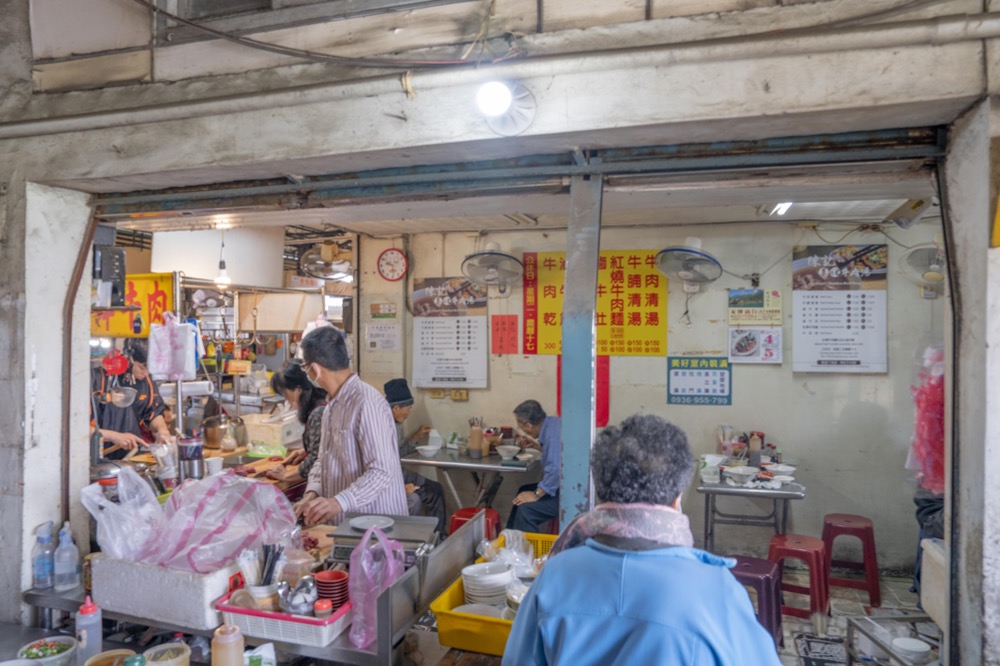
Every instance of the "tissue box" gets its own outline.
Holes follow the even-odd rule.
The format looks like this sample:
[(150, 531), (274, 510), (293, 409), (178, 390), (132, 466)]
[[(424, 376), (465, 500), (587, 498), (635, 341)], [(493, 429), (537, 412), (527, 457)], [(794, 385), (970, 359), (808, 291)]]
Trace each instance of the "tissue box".
[(264, 414), (253, 413), (242, 415), (247, 430), (248, 441), (261, 443), (269, 447), (284, 447), (290, 443), (301, 439), (305, 427), (299, 421), (295, 414), (290, 414), (285, 418), (272, 423), (265, 422), (273, 417)]
[(236, 565), (206, 574), (178, 571), (151, 564), (114, 559), (98, 553), (91, 559), (92, 597), (95, 603), (103, 609), (141, 619), (197, 630), (210, 630), (221, 624), (222, 620), (214, 605), (215, 601), (228, 593), (231, 576), (239, 572)]

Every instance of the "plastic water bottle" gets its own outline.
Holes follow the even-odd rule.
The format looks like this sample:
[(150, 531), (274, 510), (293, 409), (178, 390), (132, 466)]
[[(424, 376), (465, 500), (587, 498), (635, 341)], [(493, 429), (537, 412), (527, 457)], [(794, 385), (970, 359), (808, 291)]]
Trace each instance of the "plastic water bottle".
[(52, 531), (53, 523), (49, 521), (39, 527), (36, 531), (37, 541), (32, 551), (32, 565), (33, 587), (37, 589), (48, 589), (53, 587), (54, 581), (54, 553), (52, 541)]
[(244, 638), (238, 626), (223, 623), (214, 633), (211, 648), (211, 666), (243, 666)]
[(71, 589), (80, 585), (80, 560), (79, 551), (73, 540), (70, 524), (67, 520), (59, 534), (59, 545), (54, 554), (54, 564), (55, 580), (54, 587), (56, 591), (63, 591)]
[(76, 637), (78, 647), (77, 664), (84, 664), (91, 657), (103, 651), (103, 634), (101, 609), (95, 605), (88, 594), (84, 603), (79, 609), (75, 617)]

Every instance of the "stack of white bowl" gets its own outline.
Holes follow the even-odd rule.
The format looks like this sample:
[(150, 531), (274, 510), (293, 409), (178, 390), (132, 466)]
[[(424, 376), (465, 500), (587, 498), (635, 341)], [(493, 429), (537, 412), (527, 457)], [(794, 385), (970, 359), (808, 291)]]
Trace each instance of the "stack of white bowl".
[(509, 564), (502, 562), (487, 562), (468, 566), (462, 570), (462, 575), (466, 604), (474, 604), (501, 605), (505, 603), (507, 585), (515, 579), (513, 568)]

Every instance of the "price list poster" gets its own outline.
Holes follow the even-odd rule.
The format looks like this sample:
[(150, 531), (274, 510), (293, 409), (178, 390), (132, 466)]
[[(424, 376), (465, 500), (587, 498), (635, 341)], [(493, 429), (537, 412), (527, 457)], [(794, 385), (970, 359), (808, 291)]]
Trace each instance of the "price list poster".
[(793, 372), (882, 373), (888, 372), (887, 327), (887, 280), (888, 246), (876, 245), (809, 246), (793, 253), (793, 307), (794, 311)]
[(488, 384), (487, 309), (487, 293), (485, 287), (473, 284), (462, 277), (450, 278), (428, 278), (415, 280), (412, 299), (414, 316), (413, 352), (413, 385), (422, 388), (486, 388)]
[[(609, 250), (600, 252), (595, 319), (597, 356), (667, 356), (667, 279), (655, 267), (656, 250)], [(524, 273), (524, 309), (523, 354), (561, 354), (563, 301), (566, 261), (564, 252), (523, 253)]]

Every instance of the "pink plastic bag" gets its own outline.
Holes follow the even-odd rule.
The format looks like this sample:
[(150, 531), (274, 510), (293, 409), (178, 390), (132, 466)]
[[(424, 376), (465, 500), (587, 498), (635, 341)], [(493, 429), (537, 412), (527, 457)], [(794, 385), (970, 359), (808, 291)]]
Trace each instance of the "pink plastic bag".
[(265, 543), (286, 543), (297, 521), (289, 500), (273, 485), (239, 477), (231, 472), (224, 474), (216, 474), (198, 482), (188, 481), (173, 492), (164, 507), (164, 517), (159, 536), (139, 559), (173, 569), (203, 573), (212, 572), (233, 563), (242, 550), (256, 548)]
[[(405, 555), (402, 545), (397, 541), (388, 539), (378, 527), (371, 527), (366, 532), (361, 542), (352, 552), (350, 559), (349, 593), (353, 614), (349, 635), (350, 642), (358, 648), (365, 648), (374, 641), (377, 635), (377, 601), (380, 594), (402, 575), (405, 565)], [(376, 539), (373, 543), (372, 536)]]

